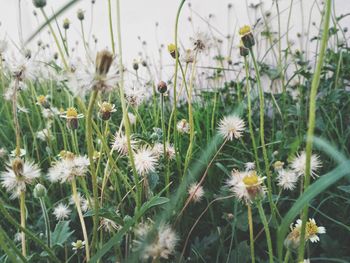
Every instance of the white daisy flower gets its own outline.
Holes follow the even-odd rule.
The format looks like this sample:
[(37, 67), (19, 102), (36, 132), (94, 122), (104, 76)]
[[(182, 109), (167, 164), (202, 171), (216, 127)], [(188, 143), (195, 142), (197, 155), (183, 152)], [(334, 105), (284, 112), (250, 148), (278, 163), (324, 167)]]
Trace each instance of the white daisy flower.
[(82, 250), (85, 246), (85, 241), (79, 240), (75, 241), (77, 242), (73, 242), (71, 243), (73, 251), (74, 250)]
[(196, 183), (193, 184), (189, 186), (188, 191), (189, 196), (192, 196), (192, 201), (196, 203), (197, 202), (201, 201), (204, 195), (204, 191), (203, 187), (199, 185)]
[[(306, 153), (307, 152), (303, 151), (295, 157), (291, 164), (291, 168), (296, 172), (298, 176), (304, 176), (306, 171)], [(312, 154), (311, 159), (311, 167), (310, 165), (311, 170), (310, 173), (313, 178), (317, 177), (316, 171), (322, 166), (322, 164), (320, 160), (318, 155), (314, 154)]]
[(295, 188), (298, 181), (298, 175), (292, 170), (291, 170), (282, 169), (278, 171), (277, 181), (279, 186), (280, 186), (285, 190), (292, 190)]
[(231, 141), (235, 138), (237, 139), (241, 137), (243, 132), (245, 128), (245, 124), (243, 120), (237, 116), (233, 115), (224, 117), (221, 121), (220, 120), (218, 131), (221, 136), (225, 139)]
[(68, 206), (62, 203), (59, 203), (54, 209), (53, 214), (56, 218), (56, 220), (61, 221), (66, 219), (69, 218), (71, 211)]
[(20, 194), (22, 192), (26, 191), (26, 186), (33, 183), (35, 179), (40, 176), (40, 169), (37, 165), (32, 162), (26, 162), (19, 158), (16, 158), (11, 161), (7, 165), (6, 171), (0, 174), (1, 185), (6, 188), (7, 192), (11, 193), (11, 198), (17, 198)]
[(156, 157), (151, 149), (145, 146), (139, 149), (135, 154), (134, 152), (134, 159), (137, 172), (141, 175), (145, 175), (151, 172), (155, 172), (155, 167), (157, 164), (157, 157)]
[[(305, 238), (306, 240), (310, 240), (313, 243), (315, 243), (319, 241), (320, 240), (318, 234), (322, 234), (326, 233), (326, 231), (325, 227), (321, 226), (317, 226), (315, 219), (309, 218), (309, 220), (306, 224), (306, 229)], [(302, 221), (302, 220), (298, 219), (295, 225), (295, 229), (298, 229), (301, 233)]]

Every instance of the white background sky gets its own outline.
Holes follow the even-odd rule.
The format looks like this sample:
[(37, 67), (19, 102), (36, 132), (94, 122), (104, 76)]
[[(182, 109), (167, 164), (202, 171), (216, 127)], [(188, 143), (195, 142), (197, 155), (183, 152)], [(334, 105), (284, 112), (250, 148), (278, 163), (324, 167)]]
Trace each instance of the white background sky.
[[(130, 65), (133, 58), (138, 58), (138, 52), (142, 50), (142, 46), (137, 37), (139, 36), (146, 41), (150, 54), (157, 54), (158, 43), (167, 44), (173, 41), (174, 24), (177, 8), (180, 0), (121, 0), (121, 10), (123, 51), (125, 63)], [(191, 13), (186, 3), (191, 3), (194, 11), (204, 18), (208, 18), (208, 14), (214, 14), (210, 23), (224, 35), (236, 33), (235, 28), (250, 23), (249, 18), (254, 21), (254, 11), (250, 10), (248, 17), (246, 2), (255, 4), (259, 1), (241, 0), (187, 0), (180, 19), (179, 35), (181, 43), (189, 45), (188, 38), (193, 35), (193, 31), (206, 30), (206, 25), (197, 14), (192, 13), (194, 24), (193, 29), (187, 19)], [(68, 38), (73, 42), (81, 38), (80, 26), (76, 16), (77, 9), (81, 8), (85, 10), (86, 19), (84, 23), (86, 36), (89, 32), (90, 26), (92, 20), (92, 33), (98, 37), (98, 50), (110, 45), (108, 22), (108, 0), (96, 0), (93, 13), (93, 19), (91, 20), (91, 0), (81, 0), (68, 11), (58, 18), (60, 26), (64, 18), (68, 17), (72, 23)], [(18, 26), (19, 20), (18, 0), (0, 0), (0, 20), (2, 24), (0, 28), (0, 38), (6, 37), (9, 41), (19, 42)], [(20, 0), (22, 8), (22, 17), (23, 35), (25, 40), (38, 26), (38, 22), (33, 15), (34, 8), (31, 0)], [(292, 31), (291, 38), (296, 39), (295, 34), (301, 30), (301, 17), (300, 0), (293, 0)], [(309, 23), (309, 18), (318, 25), (320, 20), (318, 8), (315, 4), (310, 17), (311, 7), (314, 1), (310, 0), (303, 0), (303, 8), (305, 24)], [(334, 0), (337, 15), (344, 14), (350, 11), (350, 0)], [(52, 10), (56, 10), (68, 0), (47, 0), (48, 4), (45, 9), (48, 15), (52, 14)], [(287, 22), (287, 11), (282, 11), (289, 7), (291, 0), (279, 0), (283, 27)], [(272, 12), (272, 16), (276, 13), (276, 9), (271, 0), (265, 0), (263, 8)], [(46, 29), (40, 36), (44, 41), (49, 42)], [(233, 6), (231, 13), (228, 17), (227, 6), (231, 2)], [(112, 10), (114, 18), (116, 13), (114, 0), (112, 0), (113, 5)], [(159, 22), (158, 32), (156, 35), (155, 22)], [(41, 23), (43, 18), (38, 11), (38, 17)], [(349, 24), (349, 18), (342, 23)], [(317, 0), (317, 4), (322, 1)]]

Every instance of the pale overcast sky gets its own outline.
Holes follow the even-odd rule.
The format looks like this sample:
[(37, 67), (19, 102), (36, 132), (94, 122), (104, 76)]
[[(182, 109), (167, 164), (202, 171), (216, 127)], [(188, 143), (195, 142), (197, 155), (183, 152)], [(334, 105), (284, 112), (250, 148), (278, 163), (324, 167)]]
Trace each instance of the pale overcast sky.
[[(138, 57), (138, 52), (142, 50), (142, 46), (139, 40), (138, 35), (147, 42), (148, 50), (152, 55), (157, 54), (158, 43), (165, 45), (173, 41), (175, 16), (180, 0), (121, 0), (123, 51), (126, 63), (130, 65), (132, 59)], [(201, 29), (207, 31), (206, 23), (202, 21), (201, 17), (207, 19), (210, 13), (214, 15), (210, 23), (214, 26), (213, 33), (218, 37), (224, 38), (227, 34), (237, 33), (236, 28), (244, 24), (248, 24), (261, 14), (259, 8), (257, 17), (252, 9), (247, 15), (247, 3), (255, 3), (259, 1), (241, 0), (191, 0), (186, 2), (180, 19), (179, 34), (180, 40), (185, 46), (190, 45), (188, 38)], [(61, 27), (64, 18), (69, 18), (72, 23), (68, 36), (72, 44), (81, 37), (80, 25), (76, 17), (76, 11), (81, 7), (85, 12), (86, 19), (84, 22), (85, 34), (89, 36), (90, 25), (92, 21), (92, 32), (98, 39), (98, 50), (110, 46), (110, 40), (108, 22), (108, 0), (96, 0), (93, 12), (93, 18), (91, 18), (91, 0), (82, 0), (57, 19)], [(6, 37), (9, 41), (19, 42), (18, 26), (19, 22), (19, 11), (18, 6), (20, 1), (22, 8), (22, 17), (23, 35), (25, 40), (37, 28), (38, 22), (33, 15), (33, 9), (32, 0), (0, 0), (0, 19), (1, 23), (0, 32), (0, 38)], [(288, 13), (284, 11), (293, 1), (292, 30), (291, 38), (295, 40), (296, 32), (300, 32), (302, 19), (301, 18), (300, 0), (280, 0), (282, 26), (286, 26)], [(303, 0), (303, 9), (306, 26), (311, 16), (311, 21), (319, 25), (320, 17), (318, 7), (310, 0)], [(350, 0), (335, 0), (336, 11), (337, 15), (344, 14), (350, 11)], [(49, 15), (67, 2), (67, 0), (47, 0), (48, 4), (45, 10)], [(264, 9), (272, 12), (272, 17), (276, 13), (276, 9), (271, 0), (264, 0)], [(229, 3), (234, 4), (231, 13), (228, 17), (227, 7)], [(47, 38), (47, 28), (40, 36), (45, 42)], [(115, 19), (115, 0), (110, 0), (113, 4), (112, 13)], [(188, 22), (188, 17), (192, 15), (194, 27)], [(38, 20), (42, 23), (42, 16), (38, 11)], [(159, 25), (156, 35), (155, 25), (157, 21)], [(192, 6), (193, 12), (187, 7), (189, 2)], [(343, 24), (349, 24), (349, 17)], [(310, 15), (312, 5), (314, 9)], [(316, 0), (317, 4), (322, 1)]]

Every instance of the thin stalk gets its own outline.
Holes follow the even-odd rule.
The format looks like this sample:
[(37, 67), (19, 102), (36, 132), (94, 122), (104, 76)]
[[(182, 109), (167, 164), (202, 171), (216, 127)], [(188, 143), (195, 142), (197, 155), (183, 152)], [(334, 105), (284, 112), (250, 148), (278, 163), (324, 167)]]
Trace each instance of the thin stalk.
[(260, 78), (260, 74), (256, 59), (253, 51), (250, 47), (250, 52), (254, 66), (256, 72), (256, 76), (259, 93), (260, 115), (260, 134), (261, 146), (262, 148), (265, 167), (266, 177), (267, 175), (268, 196), (269, 203), (272, 216), (275, 218), (275, 214), (272, 197), (272, 190), (271, 175), (269, 167), (269, 162), (265, 143), (264, 122), (264, 96)]
[(51, 238), (50, 225), (49, 218), (46, 206), (43, 198), (40, 198), (40, 203), (43, 214), (46, 230), (47, 243), (48, 247), (51, 247)]
[(111, 43), (113, 55), (115, 55), (115, 46), (113, 30), (112, 19), (111, 1), (112, 0), (108, 0), (108, 12), (109, 24), (109, 28), (111, 40)]
[(74, 177), (71, 182), (73, 197), (76, 207), (80, 221), (82, 229), (84, 239), (85, 243), (86, 260), (89, 261), (90, 259), (90, 250), (88, 237), (84, 220), (83, 215), (81, 209), (80, 202), (77, 191), (76, 180)]
[(269, 259), (269, 263), (274, 263), (273, 254), (272, 244), (270, 232), (267, 219), (263, 208), (260, 199), (257, 203), (257, 205), (260, 217), (264, 227), (268, 249)]
[(286, 263), (290, 262), (289, 261), (290, 255), (291, 254), (289, 248), (287, 251), (283, 262)]
[(261, 173), (258, 155), (258, 152), (255, 139), (253, 126), (252, 119), (251, 95), (250, 78), (248, 62), (246, 57), (244, 57), (245, 70), (246, 76), (246, 89), (248, 108), (248, 122), (249, 130), (252, 142), (253, 150), (256, 164), (258, 172)]
[(247, 202), (248, 218), (249, 230), (250, 240), (250, 244), (251, 258), (251, 262), (254, 263), (255, 263), (254, 243), (254, 235), (252, 213), (251, 205), (248, 203)]
[[(320, 51), (318, 56), (318, 60), (312, 82), (311, 87), (310, 95), (309, 114), (308, 129), (307, 133), (306, 152), (306, 164), (304, 182), (304, 191), (308, 188), (310, 183), (311, 169), (311, 161), (313, 138), (315, 126), (316, 112), (316, 98), (318, 87), (320, 82), (320, 78), (325, 52), (327, 46), (328, 36), (328, 32), (330, 20), (331, 8), (332, 0), (327, 0), (326, 5), (326, 9), (324, 15), (324, 21)], [(307, 205), (303, 208), (302, 217), (302, 222), (300, 238), (300, 244), (298, 252), (298, 261), (304, 260), (305, 242), (306, 223), (308, 216), (308, 210), (309, 206)]]
[(70, 69), (69, 68), (68, 64), (66, 60), (62, 49), (60, 45), (57, 37), (53, 29), (45, 12), (43, 8), (40, 8), (41, 11), (51, 32), (53, 36), (57, 47), (63, 63), (66, 70)]
[(136, 170), (134, 159), (133, 152), (130, 141), (131, 134), (129, 118), (128, 117), (128, 113), (125, 100), (124, 91), (124, 68), (123, 63), (121, 33), (120, 10), (120, 0), (117, 0), (117, 27), (118, 45), (119, 57), (120, 79), (119, 83), (120, 99), (122, 107), (124, 124), (125, 129), (125, 133), (127, 140), (128, 151), (130, 162), (134, 177), (134, 179), (137, 189), (136, 206), (138, 210), (141, 206), (142, 186), (141, 188), (139, 177)]
[(99, 217), (99, 209), (98, 194), (98, 190), (97, 173), (93, 158), (94, 154), (93, 135), (92, 120), (93, 110), (98, 93), (98, 90), (93, 90), (90, 96), (90, 98), (86, 116), (86, 134), (87, 148), (90, 165), (90, 170), (92, 181), (93, 194), (94, 206), (94, 211), (95, 211), (93, 219), (93, 229), (92, 248), (94, 245), (97, 240), (98, 231)]
[[(24, 228), (26, 227), (26, 217), (25, 200), (25, 193), (23, 190), (20, 194), (20, 215), (21, 227)], [(26, 245), (25, 234), (22, 230), (21, 234), (21, 238), (22, 254), (25, 258), (26, 256)]]

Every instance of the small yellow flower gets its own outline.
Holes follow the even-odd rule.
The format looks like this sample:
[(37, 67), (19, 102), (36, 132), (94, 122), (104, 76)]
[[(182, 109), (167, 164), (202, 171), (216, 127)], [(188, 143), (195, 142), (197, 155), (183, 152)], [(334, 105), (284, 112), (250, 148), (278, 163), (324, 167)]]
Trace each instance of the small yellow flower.
[(69, 118), (77, 118), (78, 116), (77, 110), (73, 107), (71, 107), (67, 109), (66, 113), (66, 117)]
[(168, 45), (168, 49), (169, 53), (171, 53), (175, 52), (176, 48), (175, 44), (172, 43)]
[(251, 33), (251, 27), (249, 25), (245, 25), (239, 29), (239, 33), (241, 36), (245, 35), (249, 33)]
[(75, 155), (73, 155), (75, 154), (69, 151), (63, 150), (59, 153), (59, 157), (62, 159), (73, 159)]
[(257, 186), (255, 185), (259, 184), (259, 179), (257, 175), (256, 171), (253, 171), (253, 172), (249, 174), (250, 175), (244, 177), (243, 180), (244, 184), (248, 187), (253, 186)]
[(98, 106), (100, 106), (100, 111), (103, 112), (114, 112), (115, 110), (115, 105), (107, 102), (104, 102)]
[(46, 96), (42, 95), (40, 95), (39, 97), (38, 95), (37, 102), (40, 104), (44, 104), (46, 101)]

